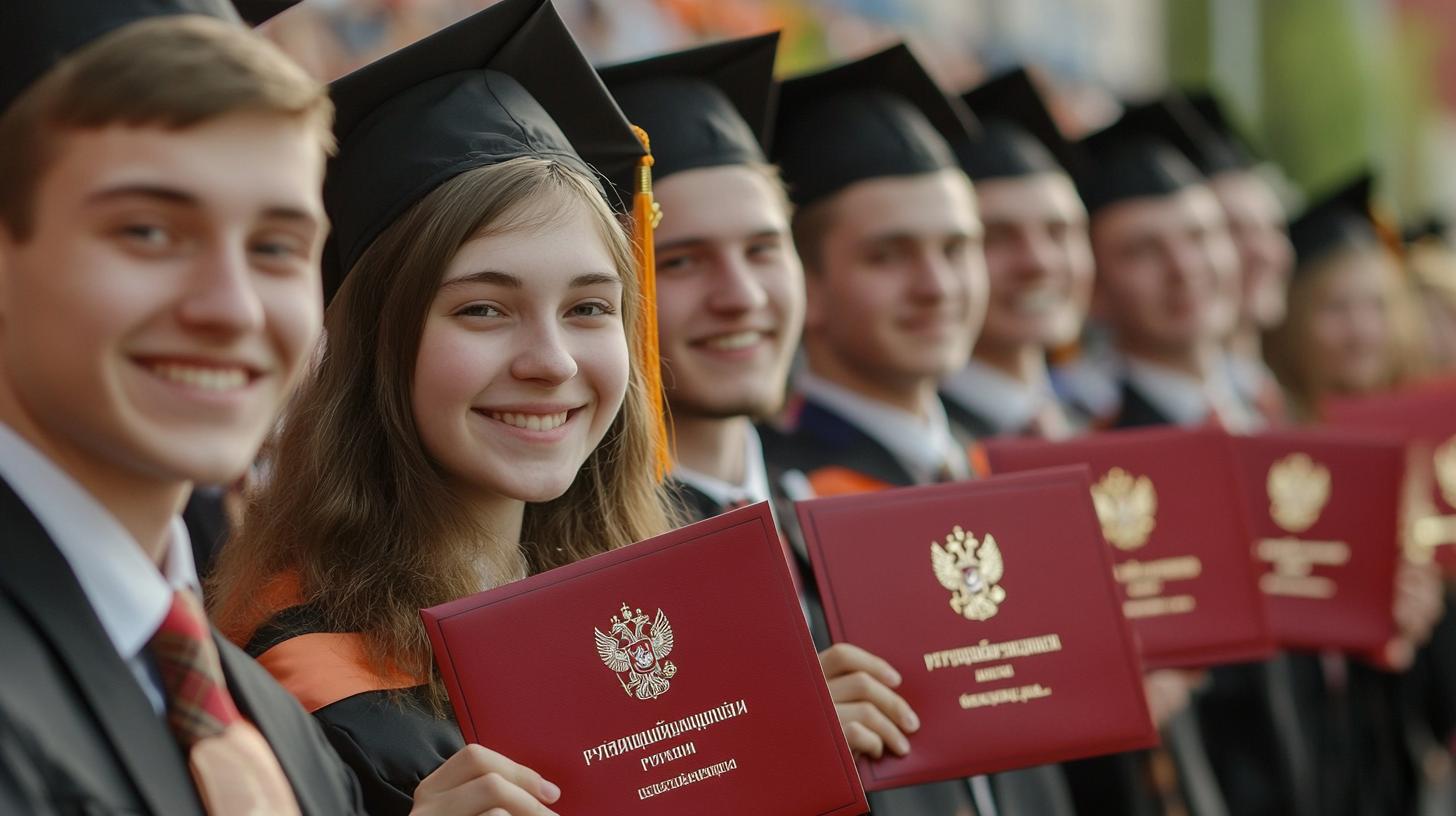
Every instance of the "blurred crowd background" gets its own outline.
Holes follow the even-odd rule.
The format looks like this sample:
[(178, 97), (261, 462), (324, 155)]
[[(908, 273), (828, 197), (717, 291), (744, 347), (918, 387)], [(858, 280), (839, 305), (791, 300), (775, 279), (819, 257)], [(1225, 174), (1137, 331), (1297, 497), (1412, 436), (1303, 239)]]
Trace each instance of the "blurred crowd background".
[[(1116, 118), (1120, 100), (1139, 101), (1170, 86), (1216, 89), (1256, 144), (1287, 173), (1293, 205), (1303, 196), (1318, 196), (1364, 167), (1375, 170), (1380, 204), (1394, 225), (1449, 224), (1456, 213), (1456, 3), (1451, 0), (556, 0), (556, 5), (590, 56), (599, 63), (618, 61), (705, 41), (781, 28), (785, 33), (779, 67), (789, 74), (865, 53), (898, 38), (908, 39), (949, 90), (962, 90), (1015, 65), (1031, 65), (1055, 97), (1057, 114), (1069, 136), (1090, 132)], [(270, 23), (266, 32), (319, 77), (329, 80), (490, 4), (492, 0), (309, 0)]]

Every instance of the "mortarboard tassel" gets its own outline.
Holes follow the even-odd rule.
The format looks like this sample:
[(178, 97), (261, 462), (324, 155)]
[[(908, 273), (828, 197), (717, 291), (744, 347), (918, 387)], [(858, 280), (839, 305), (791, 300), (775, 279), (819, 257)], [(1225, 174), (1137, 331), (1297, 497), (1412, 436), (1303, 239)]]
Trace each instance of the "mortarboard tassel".
[(655, 265), (654, 231), (661, 218), (661, 210), (653, 198), (651, 169), (654, 162), (647, 132), (634, 124), (632, 128), (647, 153), (639, 160), (633, 206), (633, 233), (641, 279), (643, 313), (640, 336), (640, 355), (650, 407), (655, 418), (654, 431), (656, 475), (660, 482), (671, 469), (671, 455), (667, 426), (667, 415), (662, 383), (658, 334)]

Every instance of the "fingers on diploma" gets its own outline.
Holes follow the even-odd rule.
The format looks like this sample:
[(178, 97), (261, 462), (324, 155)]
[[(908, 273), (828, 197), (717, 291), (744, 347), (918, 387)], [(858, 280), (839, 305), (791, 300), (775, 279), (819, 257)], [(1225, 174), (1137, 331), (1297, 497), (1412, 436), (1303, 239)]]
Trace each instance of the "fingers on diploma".
[(819, 654), (821, 666), (826, 678), (832, 680), (837, 676), (858, 672), (868, 673), (890, 688), (898, 687), (902, 681), (900, 674), (886, 661), (859, 647), (846, 643), (837, 643)]
[(909, 741), (890, 719), (873, 704), (866, 702), (836, 703), (836, 709), (848, 743), (854, 752), (877, 759), (883, 756), (885, 749), (898, 756), (906, 756), (910, 751)]
[(478, 745), (468, 745), (455, 754), (421, 782), (415, 793), (415, 805), (412, 812), (416, 816), (444, 816), (490, 814), (494, 816), (555, 816), (546, 806), (560, 798), (561, 790), (533, 770), (517, 763), (496, 752)]

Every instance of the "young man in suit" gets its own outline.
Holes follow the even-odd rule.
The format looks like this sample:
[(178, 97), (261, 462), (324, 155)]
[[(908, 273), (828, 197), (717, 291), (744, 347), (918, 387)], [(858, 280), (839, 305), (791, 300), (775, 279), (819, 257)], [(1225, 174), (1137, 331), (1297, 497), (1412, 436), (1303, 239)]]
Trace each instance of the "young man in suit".
[(1259, 420), (1233, 388), (1223, 349), (1238, 316), (1238, 259), (1219, 202), (1200, 173), (1174, 144), (1177, 133), (1192, 123), (1174, 102), (1160, 101), (1129, 109), (1116, 124), (1083, 140), (1088, 168), (1079, 180), (1083, 199), (1090, 213), (1090, 232), (1096, 266), (1093, 313), (1107, 324), (1119, 359), (1121, 404), (1111, 424), (1116, 427), (1215, 422), (1232, 431), (1253, 430)]
[[(942, 378), (964, 366), (985, 313), (987, 281), (974, 191), (950, 146), (969, 139), (975, 122), (959, 100), (948, 98), (903, 45), (848, 64), (784, 82), (773, 148), (796, 208), (791, 227), (805, 268), (806, 307), (802, 368), (792, 381), (795, 394), (782, 421), (761, 428), (769, 470), (792, 499), (969, 478), (978, 470), (950, 425), (936, 389)], [(1071, 812), (1057, 768), (1042, 768), (889, 792), (904, 797), (898, 802), (875, 805), (877, 813), (1057, 814)]]
[[(195, 569), (181, 511), (194, 484), (228, 484), (247, 468), (303, 367), (321, 328), (319, 254), (327, 227), (319, 197), (332, 111), (323, 88), (238, 21), (231, 5), (209, 0), (70, 0), (0, 6), (0, 446), (0, 653), (0, 803), (10, 812), (353, 814), (359, 807), (357, 785), (310, 718), (263, 670), (211, 630), (201, 612)], [(539, 788), (542, 783), (479, 747), (465, 750), (422, 786), (419, 813), (477, 813), (498, 804), (490, 774)]]
[(1087, 230), (1087, 215), (1068, 167), (1075, 167), (1074, 151), (1061, 133), (1027, 71), (1017, 70), (992, 80), (962, 96), (983, 126), (979, 138), (957, 147), (961, 165), (974, 182), (985, 238), (989, 291), (986, 320), (967, 365), (941, 383), (941, 395), (953, 426), (970, 438), (1010, 435), (1055, 439), (1068, 437), (1086, 422), (1062, 405), (1053, 389), (1047, 361), (1048, 352), (1075, 342), (1087, 313), (1092, 290), (1093, 262)]
[[(629, 118), (652, 134), (654, 147), (654, 194), (665, 215), (656, 232), (658, 326), (665, 388), (672, 420), (674, 449), (673, 486), (693, 520), (708, 518), (747, 504), (779, 498), (768, 477), (759, 435), (752, 424), (782, 407), (789, 366), (802, 329), (804, 306), (803, 272), (790, 235), (790, 206), (782, 183), (762, 151), (772, 110), (773, 74), (777, 34), (705, 46), (602, 69), (602, 77)], [(848, 742), (855, 753), (875, 758), (912, 751), (917, 715), (893, 689), (900, 683), (897, 672), (879, 658), (849, 644), (828, 645), (821, 612), (811, 590), (800, 592), (820, 651), (820, 660)], [(939, 801), (937, 791), (912, 790), (870, 794), (875, 813), (908, 816), (938, 812), (918, 805)], [(789, 553), (801, 587), (807, 585), (807, 563)]]

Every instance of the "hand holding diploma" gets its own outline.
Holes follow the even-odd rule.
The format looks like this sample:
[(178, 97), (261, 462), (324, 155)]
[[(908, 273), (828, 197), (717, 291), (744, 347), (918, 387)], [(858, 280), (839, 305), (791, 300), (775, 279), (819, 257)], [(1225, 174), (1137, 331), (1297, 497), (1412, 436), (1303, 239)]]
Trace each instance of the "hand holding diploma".
[(911, 752), (907, 735), (919, 730), (919, 719), (907, 702), (894, 691), (903, 682), (900, 674), (886, 661), (856, 646), (841, 642), (819, 653), (820, 662), (846, 739), (853, 753), (876, 759), (882, 757), (887, 749), (899, 757)]
[(423, 780), (416, 790), (412, 816), (477, 816), (488, 813), (494, 816), (557, 816), (547, 806), (561, 797), (561, 790), (532, 770), (480, 745), (467, 745)]

